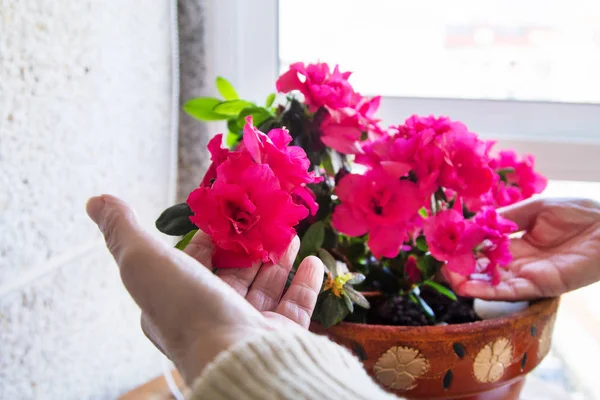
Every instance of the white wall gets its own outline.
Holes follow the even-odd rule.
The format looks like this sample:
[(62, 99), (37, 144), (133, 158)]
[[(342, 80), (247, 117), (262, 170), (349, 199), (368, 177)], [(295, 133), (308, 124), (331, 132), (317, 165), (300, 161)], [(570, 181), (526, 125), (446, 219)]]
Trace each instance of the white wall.
[(168, 205), (174, 195), (171, 116), (171, 85), (170, 0), (0, 0), (0, 399), (65, 399), (112, 398), (161, 372), (160, 357), (143, 336), (138, 324), (139, 312), (121, 286), (116, 268), (95, 228), (84, 213), (85, 200), (91, 195), (106, 192), (119, 195), (135, 205), (141, 220), (150, 227), (161, 209)]

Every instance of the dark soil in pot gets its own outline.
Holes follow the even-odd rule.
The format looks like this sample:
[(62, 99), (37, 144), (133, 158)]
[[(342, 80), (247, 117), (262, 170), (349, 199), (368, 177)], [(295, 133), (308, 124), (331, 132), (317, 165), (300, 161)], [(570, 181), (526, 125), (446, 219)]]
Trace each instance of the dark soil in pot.
[(348, 316), (346, 321), (364, 323), (375, 325), (408, 326), (426, 326), (442, 324), (459, 324), (480, 321), (473, 308), (474, 299), (459, 297), (456, 301), (449, 298), (432, 289), (423, 288), (421, 292), (421, 298), (426, 302), (433, 312), (435, 318), (430, 317), (424, 310), (422, 306), (411, 299), (408, 295), (386, 296), (367, 296), (372, 308), (368, 310), (356, 308), (354, 313)]

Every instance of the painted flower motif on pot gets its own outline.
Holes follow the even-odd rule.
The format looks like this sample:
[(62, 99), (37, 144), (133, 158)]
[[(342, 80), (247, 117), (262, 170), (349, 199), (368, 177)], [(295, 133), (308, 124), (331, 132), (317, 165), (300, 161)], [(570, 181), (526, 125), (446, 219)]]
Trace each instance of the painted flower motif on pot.
[(378, 381), (386, 387), (398, 390), (411, 390), (417, 386), (417, 379), (424, 375), (429, 369), (429, 361), (417, 350), (412, 348), (401, 346), (396, 346), (387, 350), (377, 361), (374, 367), (374, 371)]
[(500, 338), (492, 342), (488, 343), (480, 350), (475, 359), (473, 367), (473, 371), (476, 378), (479, 382), (486, 383), (490, 383), (498, 381), (503, 375), (506, 369), (510, 364), (512, 357), (512, 346), (510, 342), (507, 338)]
[(555, 317), (552, 317), (547, 323), (542, 332), (540, 336), (538, 348), (538, 359), (540, 360), (546, 356), (550, 350), (553, 327), (554, 327)]

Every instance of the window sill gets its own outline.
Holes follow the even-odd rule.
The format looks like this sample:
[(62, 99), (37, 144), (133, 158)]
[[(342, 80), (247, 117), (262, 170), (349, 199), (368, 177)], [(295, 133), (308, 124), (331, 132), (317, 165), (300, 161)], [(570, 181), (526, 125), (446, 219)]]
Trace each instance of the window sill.
[[(160, 376), (127, 393), (120, 397), (119, 400), (139, 400), (143, 399), (154, 400), (173, 400), (174, 398), (163, 376)], [(184, 385), (181, 377), (175, 369), (173, 372), (173, 377), (179, 388), (183, 391)]]

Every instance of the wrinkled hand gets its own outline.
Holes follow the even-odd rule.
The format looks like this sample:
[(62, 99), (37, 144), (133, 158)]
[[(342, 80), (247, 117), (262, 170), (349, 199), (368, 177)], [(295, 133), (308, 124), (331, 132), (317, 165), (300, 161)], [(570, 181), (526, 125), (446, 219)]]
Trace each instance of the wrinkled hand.
[(123, 283), (142, 311), (142, 326), (149, 339), (174, 362), (186, 381), (190, 383), (199, 376), (204, 367), (222, 351), (252, 335), (275, 329), (297, 329), (308, 326), (323, 279), (323, 265), (317, 257), (307, 257), (301, 264), (287, 292), (282, 296), (287, 277), (299, 247), (298, 238), (294, 239), (287, 252), (278, 265), (256, 265), (249, 269), (219, 270), (215, 276), (209, 268), (213, 248), (209, 238), (203, 233), (196, 234), (185, 253), (153, 238), (139, 227), (132, 210), (122, 201), (112, 196), (105, 195), (88, 200), (87, 211), (104, 235), (109, 249), (119, 266)]
[(513, 262), (507, 266), (507, 271), (501, 271), (501, 282), (494, 287), (485, 282), (467, 279), (456, 274), (444, 271), (452, 286), (459, 295), (490, 300), (501, 300), (514, 301), (557, 296), (593, 283), (600, 280), (600, 205), (594, 201), (579, 199), (538, 199), (524, 202), (499, 210), (504, 217), (515, 222), (524, 233), (522, 237), (511, 240), (511, 251), (513, 255)]

